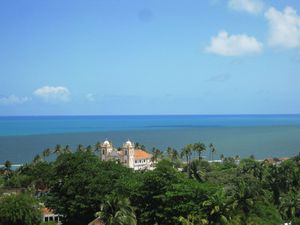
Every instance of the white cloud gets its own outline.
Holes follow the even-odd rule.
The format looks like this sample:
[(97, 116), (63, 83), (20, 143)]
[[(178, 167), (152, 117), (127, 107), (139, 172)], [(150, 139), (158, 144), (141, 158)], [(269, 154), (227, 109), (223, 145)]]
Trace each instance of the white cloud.
[(269, 23), (269, 37), (268, 41), (269, 45), (274, 46), (289, 48), (295, 48), (300, 47), (300, 17), (297, 13), (293, 8), (288, 6), (281, 12), (272, 7), (266, 11), (265, 16)]
[(0, 100), (0, 105), (12, 105), (23, 104), (28, 101), (30, 101), (30, 98), (26, 97), (19, 97), (15, 95), (11, 95), (6, 97), (1, 97)]
[(34, 91), (34, 95), (38, 97), (47, 102), (66, 102), (70, 100), (70, 92), (68, 89), (68, 88), (60, 86), (55, 87), (53, 86), (44, 86)]
[(93, 102), (95, 101), (95, 97), (94, 94), (90, 93), (87, 93), (89, 94), (85, 94), (87, 95), (85, 96), (88, 101)]
[(207, 52), (225, 56), (233, 56), (246, 55), (258, 53), (262, 51), (262, 47), (263, 45), (253, 37), (246, 35), (247, 34), (229, 35), (226, 31), (222, 31), (216, 36), (211, 38), (211, 42), (210, 46), (206, 48)]
[(228, 3), (228, 7), (233, 10), (240, 11), (245, 11), (252, 14), (256, 14), (261, 13), (264, 7), (264, 2), (261, 0), (229, 0)]

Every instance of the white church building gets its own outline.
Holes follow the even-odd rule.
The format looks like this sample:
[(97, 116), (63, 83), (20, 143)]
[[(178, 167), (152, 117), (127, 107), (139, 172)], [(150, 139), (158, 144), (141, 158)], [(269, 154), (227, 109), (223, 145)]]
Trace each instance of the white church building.
[(105, 140), (101, 145), (101, 160), (117, 160), (121, 162), (123, 164), (135, 170), (150, 169), (152, 168), (152, 160), (151, 162), (152, 155), (143, 150), (139, 149), (135, 149), (135, 144), (130, 141), (129, 140), (123, 144), (121, 150), (117, 150), (113, 148), (113, 145), (111, 141)]

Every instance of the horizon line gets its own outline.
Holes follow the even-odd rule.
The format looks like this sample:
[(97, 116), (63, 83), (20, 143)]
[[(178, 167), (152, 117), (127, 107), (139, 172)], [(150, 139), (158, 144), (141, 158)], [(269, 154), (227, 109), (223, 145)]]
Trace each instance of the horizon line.
[(78, 116), (91, 117), (100, 116), (107, 117), (112, 116), (110, 117), (127, 116), (285, 116), (293, 116), (300, 115), (300, 113), (269, 113), (271, 114), (265, 113), (249, 113), (233, 114), (229, 114), (225, 113), (227, 114), (110, 114), (112, 115), (106, 114), (68, 114), (48, 115), (0, 115), (0, 117), (74, 117)]

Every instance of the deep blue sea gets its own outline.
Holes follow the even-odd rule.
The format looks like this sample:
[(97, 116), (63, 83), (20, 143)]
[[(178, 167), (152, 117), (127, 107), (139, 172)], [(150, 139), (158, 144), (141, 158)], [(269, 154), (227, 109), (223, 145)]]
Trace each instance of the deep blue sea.
[(117, 146), (119, 146), (128, 139), (144, 144), (150, 149), (155, 146), (163, 150), (169, 146), (177, 148), (179, 150), (186, 144), (201, 141), (207, 144), (213, 142), (217, 147), (219, 154), (224, 154), (230, 156), (238, 155), (245, 157), (253, 154), (259, 158), (264, 158), (274, 156), (291, 156), (300, 153), (300, 115), (179, 115), (171, 115), (169, 116), (33, 116), (11, 117), (0, 117), (0, 164), (4, 161), (8, 159), (16, 163), (22, 163), (30, 161), (33, 157), (44, 149), (49, 147), (53, 147), (57, 144), (63, 145), (68, 144), (75, 148), (78, 144), (91, 145), (108, 138)]

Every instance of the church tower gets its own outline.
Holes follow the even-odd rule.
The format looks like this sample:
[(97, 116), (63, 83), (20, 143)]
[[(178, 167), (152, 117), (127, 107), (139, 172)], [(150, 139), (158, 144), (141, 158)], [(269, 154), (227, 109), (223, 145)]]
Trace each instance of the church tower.
[(101, 145), (101, 154), (100, 152), (101, 158), (102, 160), (106, 161), (110, 159), (110, 154), (112, 153), (113, 149), (112, 143), (111, 143), (107, 140), (105, 140)]
[(122, 153), (123, 157), (123, 160), (124, 164), (128, 166), (130, 168), (134, 168), (135, 159), (134, 158), (134, 153), (135, 149), (134, 148), (134, 144), (130, 141), (129, 140), (125, 143), (124, 143), (122, 148), (123, 154)]

